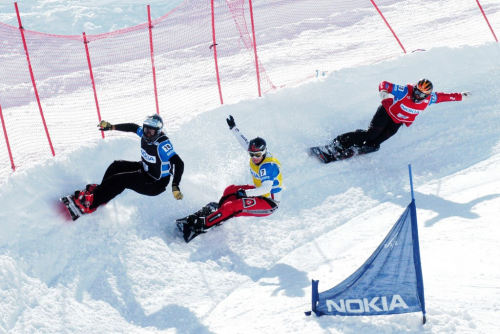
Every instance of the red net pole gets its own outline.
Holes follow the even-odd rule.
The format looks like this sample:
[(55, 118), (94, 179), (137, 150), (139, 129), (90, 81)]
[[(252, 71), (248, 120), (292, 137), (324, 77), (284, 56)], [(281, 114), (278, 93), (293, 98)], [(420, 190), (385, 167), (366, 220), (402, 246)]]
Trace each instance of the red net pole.
[(51, 151), (53, 156), (55, 156), (54, 148), (53, 147), (48, 130), (44, 116), (36, 84), (31, 64), (28, 50), (24, 33), (24, 29), (22, 25), (18, 8), (17, 2), (15, 2), (15, 7), (16, 11), (21, 35), (25, 51), (29, 68), (29, 70), (35, 94), (39, 108), (40, 113), (45, 130), (47, 136)]
[(387, 21), (382, 13), (379, 9), (374, 0), (370, 0), (377, 11), (384, 21), (387, 26), (390, 30), (393, 35), (399, 44), (402, 49), (403, 49), (404, 53), (406, 53), (406, 51), (399, 39)]
[(157, 91), (156, 76), (154, 58), (154, 51), (153, 44), (152, 29), (153, 27), (151, 23), (150, 5), (147, 5), (148, 17), (149, 34), (150, 44), (151, 59), (152, 65), (152, 69), (154, 88), (155, 98), (157, 114), (159, 115), (159, 108)]
[(217, 48), (215, 32), (215, 25), (214, 4), (214, 0), (211, 0), (211, 7), (212, 23), (212, 27), (213, 43), (211, 47), (212, 48), (213, 47), (215, 63), (216, 74), (217, 78), (219, 93), (221, 104), (223, 104), (223, 101), (221, 89), (219, 71), (218, 67), (217, 52)]
[(498, 40), (490, 24), (488, 19), (487, 18), (486, 14), (485, 14), (481, 5), (479, 1), (480, 0), (476, 0), (477, 3), (483, 15), (485, 20), (486, 20), (488, 26), (494, 37), (496, 42), (498, 42)]
[(250, 0), (249, 1), (250, 15), (251, 19), (251, 23), (253, 39), (253, 44), (255, 59), (256, 72), (257, 76), (258, 92), (259, 97), (261, 97), (260, 77), (259, 70), (258, 62), (258, 58), (256, 44), (256, 40), (254, 23), (253, 10), (252, 1)]
[(7, 132), (4, 119), (3, 116), (1, 105), (0, 106), (0, 119), (2, 123), (4, 135), (8, 151), (11, 163), (11, 166), (13, 170), (14, 172), (16, 167), (15, 167), (13, 158), (11, 150), (9, 143)]
[[(87, 41), (85, 32), (83, 32), (83, 36), (86, 53), (89, 70), (92, 85), (93, 89), (97, 112), (98, 118), (99, 123), (101, 120), (100, 110), (96, 91), (95, 83), (91, 62), (88, 45), (89, 42)], [(102, 138), (105, 138), (104, 131), (101, 131)]]

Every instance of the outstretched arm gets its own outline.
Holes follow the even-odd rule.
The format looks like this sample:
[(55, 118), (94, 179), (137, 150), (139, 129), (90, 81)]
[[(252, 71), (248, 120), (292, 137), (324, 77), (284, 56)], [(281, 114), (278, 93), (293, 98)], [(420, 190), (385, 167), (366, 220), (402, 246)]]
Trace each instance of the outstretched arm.
[(471, 92), (465, 91), (466, 92), (458, 93), (444, 93), (440, 92), (434, 93), (431, 94), (431, 99), (430, 104), (435, 104), (444, 102), (457, 101), (461, 101), (469, 98), (472, 94)]
[(114, 125), (106, 121), (102, 120), (99, 124), (98, 126), (100, 131), (107, 131), (114, 130), (126, 132), (132, 132), (137, 133), (137, 131), (140, 127), (140, 126), (134, 123), (126, 123)]
[(248, 141), (236, 126), (233, 116), (230, 115), (226, 120), (231, 131), (245, 151), (248, 149)]

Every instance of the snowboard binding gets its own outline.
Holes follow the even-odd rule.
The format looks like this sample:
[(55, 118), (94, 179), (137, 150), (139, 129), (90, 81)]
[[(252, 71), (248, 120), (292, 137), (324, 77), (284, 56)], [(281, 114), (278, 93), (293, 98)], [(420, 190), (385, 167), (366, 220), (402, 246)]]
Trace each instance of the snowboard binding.
[(80, 190), (75, 191), (73, 195), (71, 195), (60, 198), (60, 200), (66, 207), (70, 214), (73, 221), (75, 221), (84, 214), (88, 214), (94, 212), (97, 208), (90, 209), (93, 199), (93, 192), (97, 185), (93, 184), (87, 185), (85, 190), (78, 191)]
[(206, 233), (208, 230), (205, 225), (205, 218), (214, 212), (218, 209), (218, 204), (214, 202), (211, 202), (201, 209), (195, 213), (186, 217), (179, 219), (175, 221), (178, 228), (180, 232), (181, 232), (186, 243), (188, 243), (192, 240), (197, 236), (201, 234)]

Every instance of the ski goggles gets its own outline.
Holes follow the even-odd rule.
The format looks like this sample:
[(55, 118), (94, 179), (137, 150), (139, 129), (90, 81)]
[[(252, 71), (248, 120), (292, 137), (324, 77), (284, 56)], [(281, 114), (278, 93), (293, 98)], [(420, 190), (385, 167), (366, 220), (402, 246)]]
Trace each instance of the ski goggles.
[(158, 129), (149, 127), (147, 126), (143, 126), (143, 132), (146, 137), (151, 138), (157, 135)]
[(421, 91), (417, 88), (414, 88), (413, 94), (415, 98), (420, 99), (418, 100), (422, 100), (428, 97), (430, 95)]
[(265, 151), (262, 151), (258, 152), (249, 152), (250, 157), (253, 158), (258, 158), (262, 157), (265, 153)]

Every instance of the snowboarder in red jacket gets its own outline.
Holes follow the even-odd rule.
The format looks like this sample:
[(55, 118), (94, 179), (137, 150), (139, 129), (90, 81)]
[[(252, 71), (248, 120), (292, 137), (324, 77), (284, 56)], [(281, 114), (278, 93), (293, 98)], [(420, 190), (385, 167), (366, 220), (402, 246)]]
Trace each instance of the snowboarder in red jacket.
[(382, 101), (367, 130), (358, 130), (337, 136), (331, 146), (342, 154), (349, 155), (353, 155), (353, 150), (359, 150), (360, 153), (367, 153), (377, 151), (382, 143), (395, 134), (404, 123), (408, 128), (421, 111), (425, 110), (429, 105), (443, 102), (456, 101), (460, 101), (470, 97), (471, 92), (453, 93), (447, 93), (433, 92), (433, 84), (427, 79), (421, 79), (415, 84), (399, 85), (384, 81), (379, 84), (379, 93)]

